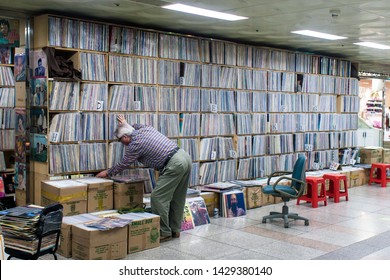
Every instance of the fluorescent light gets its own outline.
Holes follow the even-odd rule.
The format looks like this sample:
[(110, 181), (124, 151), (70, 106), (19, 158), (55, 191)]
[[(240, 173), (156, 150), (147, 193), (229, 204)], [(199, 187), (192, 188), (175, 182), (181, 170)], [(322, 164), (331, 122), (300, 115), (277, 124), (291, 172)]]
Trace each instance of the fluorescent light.
[(162, 8), (178, 11), (188, 13), (209, 17), (221, 19), (231, 21), (235, 21), (239, 20), (248, 19), (247, 17), (238, 16), (230, 14), (204, 9), (186, 5), (182, 4), (171, 4), (173, 5), (162, 6)]
[(390, 46), (380, 44), (369, 42), (360, 42), (358, 43), (354, 43), (354, 44), (367, 47), (379, 49), (390, 49)]
[(348, 37), (343, 37), (330, 34), (324, 33), (308, 30), (301, 30), (297, 31), (291, 31), (291, 33), (299, 34), (302, 35), (315, 37), (324, 39), (333, 40), (345, 39)]

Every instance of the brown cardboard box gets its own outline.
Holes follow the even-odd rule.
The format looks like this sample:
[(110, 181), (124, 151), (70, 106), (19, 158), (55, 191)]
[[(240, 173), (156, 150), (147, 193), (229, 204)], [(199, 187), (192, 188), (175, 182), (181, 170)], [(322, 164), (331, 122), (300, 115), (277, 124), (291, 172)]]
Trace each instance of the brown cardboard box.
[(63, 212), (64, 216), (82, 214), (87, 212), (87, 185), (73, 180), (60, 180), (54, 181), (41, 181), (42, 197), (42, 205), (45, 206), (55, 202), (61, 203), (64, 207)]
[(127, 241), (116, 242), (98, 246), (90, 247), (86, 246), (74, 240), (72, 242), (73, 259), (80, 260), (112, 260), (121, 259), (127, 256), (127, 251), (126, 253), (127, 246)]
[(61, 228), (60, 239), (60, 243), (57, 252), (63, 256), (67, 258), (73, 257), (72, 256), (72, 226), (76, 224), (81, 224), (88, 221), (97, 220), (101, 219), (102, 218), (89, 214), (81, 214), (79, 215), (64, 217), (62, 223)]
[[(80, 201), (64, 202), (60, 202), (63, 206), (63, 215), (66, 216), (70, 216), (77, 215), (85, 213), (87, 213), (87, 200), (78, 200)], [(45, 206), (58, 202), (58, 201), (51, 200), (45, 197), (42, 197), (42, 205)]]
[(215, 208), (219, 208), (219, 204), (217, 204), (219, 194), (218, 194), (214, 192), (201, 192), (200, 195), (204, 200), (207, 208), (208, 213), (210, 217), (213, 217)]
[(386, 163), (389, 164), (390, 162), (390, 149), (384, 148), (382, 148), (382, 163)]
[[(348, 186), (348, 188), (352, 187), (350, 185), (350, 179), (351, 171), (347, 170), (341, 170), (343, 171), (339, 171), (338, 173), (346, 175), (347, 188)], [(342, 182), (340, 186), (341, 190), (345, 189), (344, 188), (344, 183)]]
[(106, 260), (110, 260), (124, 258), (127, 253), (127, 240), (128, 226), (104, 231), (101, 231), (97, 229), (80, 224), (72, 225), (72, 259)]
[(382, 161), (382, 149), (380, 148), (376, 148), (372, 147), (374, 148), (364, 148), (360, 149), (360, 162), (363, 163), (371, 164), (372, 163), (381, 163)]
[(247, 188), (246, 186), (247, 204), (247, 209), (250, 209), (260, 207), (262, 204), (262, 200), (263, 196), (262, 191), (262, 187), (260, 186), (248, 186)]
[(114, 182), (114, 209), (119, 209), (125, 207), (132, 207), (143, 204), (143, 199), (144, 181), (138, 181), (140, 182), (124, 183)]
[(369, 183), (369, 181), (371, 169), (366, 169), (365, 167), (364, 172), (363, 181), (363, 185), (365, 185)]
[(364, 185), (364, 178), (365, 174), (364, 169), (361, 169), (357, 170), (351, 171), (350, 176), (350, 187), (355, 187), (359, 186)]
[(127, 253), (132, 253), (140, 251), (157, 247), (160, 245), (160, 216), (154, 214), (148, 213), (129, 213), (118, 216), (121, 218), (132, 220), (128, 227), (128, 242)]
[(87, 185), (87, 192), (88, 196), (87, 203), (87, 213), (93, 212), (113, 209), (113, 180), (92, 177), (88, 178), (78, 179), (74, 181), (83, 183)]

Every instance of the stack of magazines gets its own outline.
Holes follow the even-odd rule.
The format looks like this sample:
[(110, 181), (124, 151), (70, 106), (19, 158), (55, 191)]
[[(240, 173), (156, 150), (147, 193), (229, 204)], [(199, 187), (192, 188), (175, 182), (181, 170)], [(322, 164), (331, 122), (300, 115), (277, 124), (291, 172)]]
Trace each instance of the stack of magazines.
[[(5, 247), (23, 251), (27, 253), (33, 254), (37, 251), (38, 241), (39, 239), (36, 233), (40, 216), (43, 209), (42, 207), (30, 205), (32, 206), (21, 206), (0, 211), (0, 225), (4, 239)], [(49, 236), (42, 239), (41, 251), (42, 250), (55, 246), (56, 241), (55, 236)]]

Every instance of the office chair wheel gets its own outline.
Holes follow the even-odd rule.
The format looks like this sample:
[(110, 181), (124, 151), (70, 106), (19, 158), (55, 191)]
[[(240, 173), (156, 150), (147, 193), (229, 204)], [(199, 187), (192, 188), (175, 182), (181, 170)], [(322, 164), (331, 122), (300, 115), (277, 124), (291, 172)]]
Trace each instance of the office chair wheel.
[(305, 223), (305, 226), (309, 226), (309, 221), (305, 221), (304, 225)]

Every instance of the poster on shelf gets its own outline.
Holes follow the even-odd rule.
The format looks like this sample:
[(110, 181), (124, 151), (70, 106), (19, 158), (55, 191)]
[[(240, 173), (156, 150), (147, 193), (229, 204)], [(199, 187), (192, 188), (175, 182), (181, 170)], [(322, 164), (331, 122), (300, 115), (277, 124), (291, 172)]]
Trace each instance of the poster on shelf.
[(48, 148), (46, 135), (40, 134), (33, 134), (32, 145), (30, 149), (31, 153), (31, 157), (33, 161), (46, 162), (47, 162), (47, 154), (48, 154), (47, 150)]
[(31, 77), (36, 77), (34, 78), (41, 77), (46, 77), (47, 75), (47, 57), (43, 50), (41, 48), (40, 50), (30, 51), (30, 67)]
[(46, 106), (47, 104), (47, 86), (46, 79), (44, 78), (37, 78), (31, 80), (30, 91), (31, 96), (30, 97), (30, 102), (31, 106)]
[(26, 80), (26, 57), (25, 53), (21, 53), (19, 54), (15, 54), (14, 59), (14, 71), (15, 81), (17, 82), (21, 82)]
[(26, 137), (23, 135), (19, 135), (15, 137), (15, 147), (16, 145), (15, 154), (15, 162), (26, 163), (26, 147), (25, 149)]
[(19, 24), (19, 20), (4, 18), (0, 18), (0, 46), (2, 46), (19, 47), (20, 43)]
[(13, 48), (8, 46), (1, 46), (0, 44), (0, 64), (12, 64), (12, 56)]
[(14, 180), (15, 184), (15, 188), (22, 190), (25, 190), (26, 188), (26, 164), (24, 163), (16, 163), (15, 170), (15, 175)]
[(26, 131), (26, 109), (24, 108), (15, 108), (16, 123), (15, 126), (15, 135), (25, 135)]
[(34, 109), (31, 109), (30, 111), (31, 123), (30, 132), (33, 133), (37, 133), (46, 134), (47, 132), (47, 126), (46, 109), (42, 108), (38, 108)]

